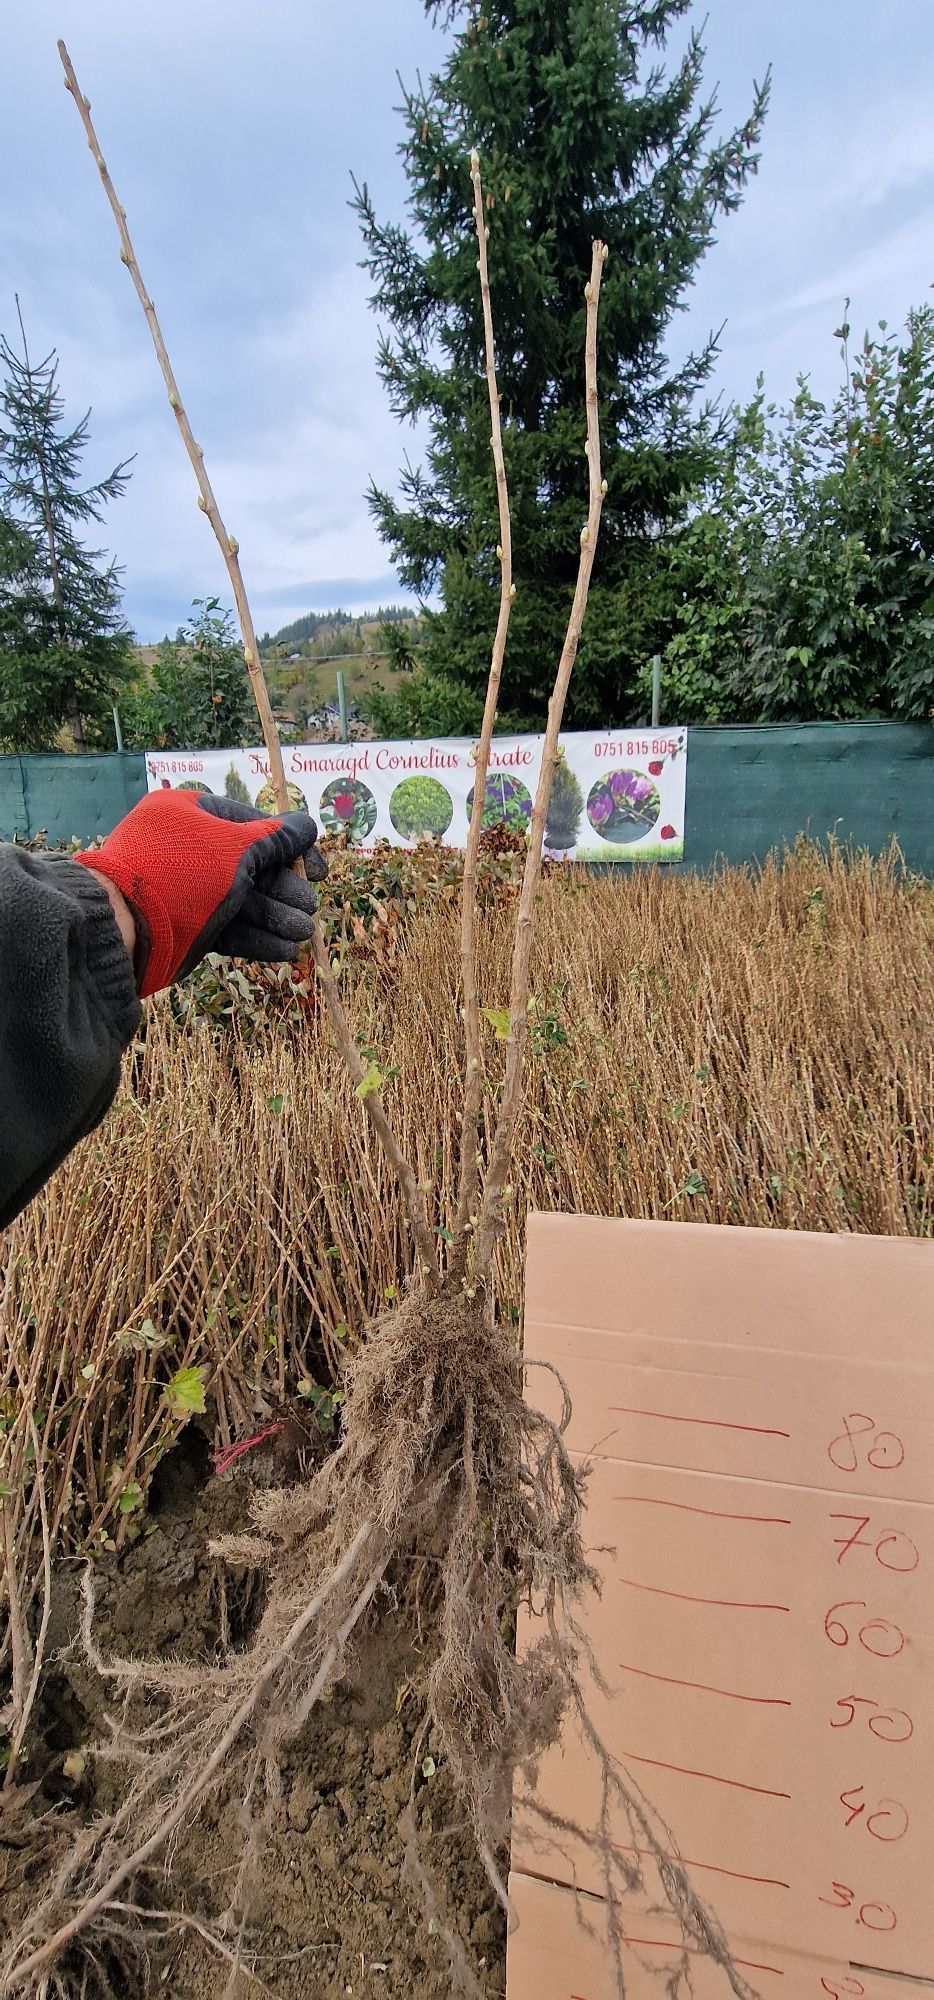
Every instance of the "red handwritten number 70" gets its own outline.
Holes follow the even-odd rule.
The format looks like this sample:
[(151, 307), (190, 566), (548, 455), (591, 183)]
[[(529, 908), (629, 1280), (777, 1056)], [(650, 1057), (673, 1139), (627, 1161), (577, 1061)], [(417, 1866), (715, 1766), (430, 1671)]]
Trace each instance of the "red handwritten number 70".
[(873, 1540), (864, 1538), (864, 1531), (869, 1528), (872, 1517), (839, 1512), (830, 1512), (829, 1520), (856, 1524), (853, 1534), (834, 1537), (834, 1543), (838, 1548), (837, 1564), (842, 1565), (844, 1559), (851, 1551), (859, 1549), (869, 1551), (883, 1568), (902, 1574), (909, 1574), (918, 1568), (921, 1560), (917, 1546), (907, 1534), (900, 1530), (884, 1529)]

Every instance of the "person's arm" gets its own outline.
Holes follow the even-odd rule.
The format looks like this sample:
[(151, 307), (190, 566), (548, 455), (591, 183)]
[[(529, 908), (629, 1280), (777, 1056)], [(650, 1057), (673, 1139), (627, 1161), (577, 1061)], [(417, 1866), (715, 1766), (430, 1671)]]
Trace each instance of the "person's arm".
[(106, 1113), (118, 1086), (121, 1057), (142, 1017), (131, 958), (105, 881), (70, 860), (35, 855), (4, 845), (0, 849), (0, 1229), (13, 1219), (79, 1140), (88, 1134)]
[[(0, 1228), (11, 1222), (78, 1141), (99, 1123), (117, 1092), (121, 1057), (142, 1018), (139, 1001), (190, 972), (210, 950), (257, 960), (290, 960), (311, 935), (316, 899), (311, 883), (327, 873), (307, 812), (269, 818), (224, 797), (161, 791), (142, 800), (97, 850), (67, 860), (0, 846)], [(298, 857), (304, 859), (308, 880), (291, 872)]]

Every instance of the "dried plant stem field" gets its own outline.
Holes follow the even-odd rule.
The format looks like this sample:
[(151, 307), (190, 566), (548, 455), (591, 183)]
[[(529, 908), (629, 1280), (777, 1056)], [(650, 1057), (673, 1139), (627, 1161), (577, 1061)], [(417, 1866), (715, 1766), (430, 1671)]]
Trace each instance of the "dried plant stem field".
[[(148, 1531), (170, 1500), (174, 1558), (198, 1573), (211, 1492), (226, 1493), (224, 1525), (236, 1524), (238, 1479), (246, 1528), (251, 1461), (217, 1481), (209, 1457), (279, 1420), (276, 1449), (322, 1451), (338, 1418), (341, 1365), (394, 1294), (411, 1257), (386, 1169), (308, 976), (261, 976), (212, 967), (151, 1007), (115, 1109), (6, 1235), (0, 1301), (0, 1436), (7, 1630), (0, 1667), (7, 1718), (27, 1711), (7, 1780), (37, 1778), (40, 1799), (93, 1805), (86, 1776), (72, 1782), (63, 1765), (81, 1747), (38, 1683), (30, 1703), (32, 1645), (45, 1608), (44, 1568), (89, 1550), (99, 1558), (109, 1621), (124, 1653), (148, 1646), (140, 1578)], [(522, 1113), (511, 1176), (510, 1228), (496, 1255), (499, 1317), (520, 1330), (523, 1221), (529, 1207), (803, 1229), (929, 1235), (934, 1221), (934, 891), (888, 864), (801, 849), (780, 866), (695, 880), (654, 871), (610, 881), (555, 870), (544, 881)], [(394, 1066), (385, 1093), (400, 1140), (423, 1182), (454, 1191), (464, 1041), (458, 982), (457, 864), (434, 853), (369, 866), (339, 852), (331, 858), (336, 907), (328, 941), (361, 1053)], [(488, 1139), (502, 1063), (501, 1030), (517, 892), (509, 854), (486, 858), (479, 918)], [(365, 1710), (333, 1722), (349, 1772), (365, 1759), (369, 1802), (386, 1760), (386, 1718), (375, 1780)], [(277, 1951), (314, 1944), (315, 1897), (292, 1884), (283, 1899)], [(344, 1969), (310, 1974), (315, 1958), (298, 1961), (296, 1991), (344, 1992)], [(481, 1899), (463, 1928), (489, 1944), (478, 1881), (467, 1873), (463, 1894)], [(364, 1984), (353, 1991), (434, 1993), (430, 1969), (421, 1985)], [(199, 1468), (194, 1521), (177, 1468)], [(442, 1256), (455, 1217), (436, 1216)], [(292, 1992), (281, 1966), (279, 1983), (264, 1971), (266, 1991)], [(493, 1951), (490, 1993), (502, 1989)]]

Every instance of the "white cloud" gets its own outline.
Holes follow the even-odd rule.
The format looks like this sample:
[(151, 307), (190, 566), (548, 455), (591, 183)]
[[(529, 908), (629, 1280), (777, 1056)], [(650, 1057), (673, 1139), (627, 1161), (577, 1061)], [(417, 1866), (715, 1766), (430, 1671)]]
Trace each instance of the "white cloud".
[[(339, 7), (299, 0), (162, 0), (147, 7), (121, 0), (4, 0), (0, 114), (6, 170), (0, 201), (0, 329), (13, 333), (13, 289), (20, 290), (33, 347), (58, 346), (69, 414), (93, 405), (89, 477), (136, 451), (130, 492), (111, 510), (103, 537), (125, 566), (128, 612), (147, 637), (182, 619), (193, 594), (228, 594), (220, 555), (195, 501), (194, 486), (74, 109), (63, 89), (54, 36), (64, 32), (91, 103), (225, 517), (241, 541), (246, 577), (270, 626), (333, 581), (386, 595), (388, 562), (364, 503), (369, 477), (393, 486), (407, 446), (418, 456), (418, 439), (395, 424), (375, 374), (376, 323), (368, 309), (355, 220), (346, 207), (351, 167), (371, 182), (380, 214), (401, 220), (406, 186), (398, 158), (397, 65), (408, 78), (441, 62), (444, 44), (425, 22), (422, 0), (342, 0)], [(934, 56), (934, 16), (928, 0), (851, 1), (846, 10), (795, 0), (710, 0), (711, 76), (722, 75), (724, 115), (745, 116), (751, 75), (776, 56), (775, 95), (763, 142), (763, 170), (703, 267), (675, 344), (697, 344), (707, 326), (728, 320), (718, 380), (729, 394), (748, 395), (761, 365), (772, 393), (785, 398), (801, 368), (826, 392), (840, 376), (833, 330), (847, 292), (855, 331), (885, 315), (895, 325), (934, 278), (934, 126), (920, 83)]]

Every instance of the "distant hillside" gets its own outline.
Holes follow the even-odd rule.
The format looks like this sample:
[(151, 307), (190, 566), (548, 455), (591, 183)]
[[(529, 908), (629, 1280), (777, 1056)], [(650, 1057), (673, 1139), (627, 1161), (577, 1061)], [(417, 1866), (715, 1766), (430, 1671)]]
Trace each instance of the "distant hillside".
[[(313, 736), (332, 725), (328, 712), (337, 699), (336, 670), (343, 670), (350, 716), (363, 716), (367, 694), (390, 684), (390, 670), (383, 639), (383, 626), (409, 627), (413, 648), (418, 648), (420, 635), (418, 615), (400, 605), (389, 605), (355, 618), (340, 608), (327, 612), (310, 612), (259, 640), (259, 649), (272, 702), (284, 734), (299, 741), (306, 733)], [(152, 645), (135, 647), (144, 680), (154, 664), (158, 649)], [(283, 717), (295, 717), (293, 722), (283, 723)]]
[[(283, 627), (274, 634), (265, 633), (258, 641), (261, 653), (270, 652), (281, 646), (296, 645), (306, 640), (314, 640), (324, 628), (346, 628), (359, 622), (341, 608), (332, 611), (307, 613)], [(413, 621), (417, 614), (409, 606), (389, 605), (364, 613), (363, 617), (365, 624), (400, 623)]]
[(336, 700), (336, 673), (339, 667), (344, 675), (350, 714), (365, 715), (366, 696), (374, 689), (388, 686), (390, 671), (384, 641), (384, 625), (409, 628), (412, 644), (417, 649), (420, 634), (418, 617), (403, 607), (391, 605), (354, 619), (341, 610), (330, 613), (310, 613), (258, 642), (273, 703), (278, 712), (293, 716), (296, 735), (327, 723), (325, 713)]

